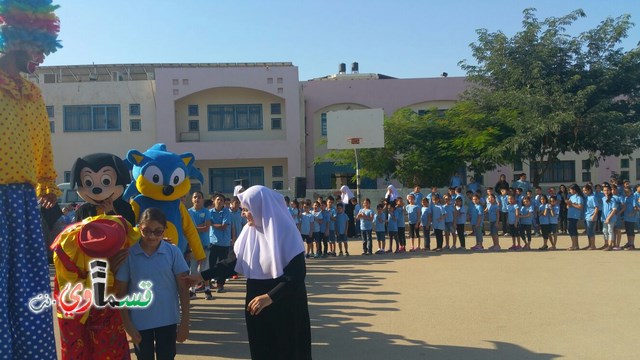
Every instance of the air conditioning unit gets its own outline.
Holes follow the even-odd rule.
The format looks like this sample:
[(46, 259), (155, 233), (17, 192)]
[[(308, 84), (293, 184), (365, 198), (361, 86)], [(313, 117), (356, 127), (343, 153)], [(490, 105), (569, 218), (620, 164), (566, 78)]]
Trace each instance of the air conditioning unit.
[(53, 73), (54, 74), (42, 74), (42, 82), (45, 83), (56, 83), (57, 81), (57, 74)]
[(121, 72), (117, 71), (115, 71), (111, 73), (112, 77), (112, 81), (124, 81), (124, 76)]
[(94, 72), (90, 73), (89, 74), (89, 80), (92, 81), (97, 81), (98, 77), (97, 73), (92, 73)]

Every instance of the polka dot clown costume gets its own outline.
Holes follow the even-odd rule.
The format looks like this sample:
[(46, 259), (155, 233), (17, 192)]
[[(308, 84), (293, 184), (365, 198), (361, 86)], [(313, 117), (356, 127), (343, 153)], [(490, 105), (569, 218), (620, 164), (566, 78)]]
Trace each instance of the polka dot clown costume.
[(56, 355), (51, 312), (45, 311), (36, 314), (29, 309), (29, 300), (39, 295), (50, 294), (49, 277), (38, 200), (46, 207), (52, 206), (59, 191), (55, 185), (56, 173), (54, 169), (48, 118), (42, 96), (37, 86), (23, 78), (20, 73), (33, 72), (44, 57), (61, 47), (57, 38), (59, 22), (53, 11), (58, 7), (45, 0), (0, 0), (0, 249), (0, 353), (0, 359), (56, 359)]

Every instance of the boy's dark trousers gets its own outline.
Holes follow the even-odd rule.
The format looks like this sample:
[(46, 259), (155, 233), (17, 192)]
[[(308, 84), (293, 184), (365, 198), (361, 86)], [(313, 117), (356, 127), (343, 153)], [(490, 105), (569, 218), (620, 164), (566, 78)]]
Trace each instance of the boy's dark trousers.
[(167, 326), (144, 330), (139, 331), (143, 341), (133, 347), (136, 355), (139, 360), (153, 360), (155, 355), (156, 360), (171, 360), (175, 358), (176, 350), (177, 324)]
[[(228, 257), (230, 246), (224, 246), (212, 245), (210, 251), (209, 264), (212, 269), (218, 262), (223, 261)], [(226, 277), (216, 278), (217, 288), (223, 288), (226, 282)]]
[(328, 253), (328, 234), (323, 234), (322, 237), (322, 246), (323, 248), (322, 253), (323, 255), (327, 255)]
[(366, 253), (371, 253), (372, 251), (372, 230), (361, 230), (361, 232), (363, 239), (363, 252)]
[(430, 226), (422, 226), (424, 235), (424, 241), (425, 247), (426, 249), (430, 249), (430, 243), (431, 239), (430, 232)]
[(465, 224), (457, 224), (456, 226), (456, 230), (459, 241), (461, 247), (466, 247), (465, 240), (465, 233), (464, 235), (465, 228)]
[(439, 229), (434, 229), (434, 231), (436, 239), (437, 247), (438, 249), (442, 249), (443, 243), (443, 230)]
[(503, 234), (508, 233), (508, 213), (504, 212), (500, 212), (500, 222), (501, 220)]

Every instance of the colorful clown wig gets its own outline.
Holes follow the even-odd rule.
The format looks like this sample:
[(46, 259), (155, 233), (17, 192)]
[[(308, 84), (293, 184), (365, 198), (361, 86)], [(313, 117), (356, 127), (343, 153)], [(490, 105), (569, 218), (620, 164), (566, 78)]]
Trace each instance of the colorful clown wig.
[(51, 4), (52, 0), (0, 0), (0, 52), (6, 52), (12, 50), (23, 50), (41, 52), (47, 55), (62, 47), (57, 37), (60, 29), (59, 20), (54, 11), (60, 6)]

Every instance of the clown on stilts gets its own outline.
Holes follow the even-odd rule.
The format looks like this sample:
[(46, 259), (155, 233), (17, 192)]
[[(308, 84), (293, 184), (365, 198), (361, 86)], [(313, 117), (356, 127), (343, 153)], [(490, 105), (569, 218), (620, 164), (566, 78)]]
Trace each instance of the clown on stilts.
[(47, 311), (35, 313), (28, 308), (29, 299), (50, 292), (50, 280), (38, 205), (48, 209), (55, 205), (59, 191), (55, 184), (56, 177), (51, 146), (49, 120), (41, 93), (37, 86), (23, 77), (22, 73), (32, 73), (44, 57), (62, 47), (56, 37), (59, 30), (59, 21), (53, 12), (58, 7), (45, 0), (0, 0), (0, 250), (0, 334), (0, 359), (56, 359), (52, 313)]

